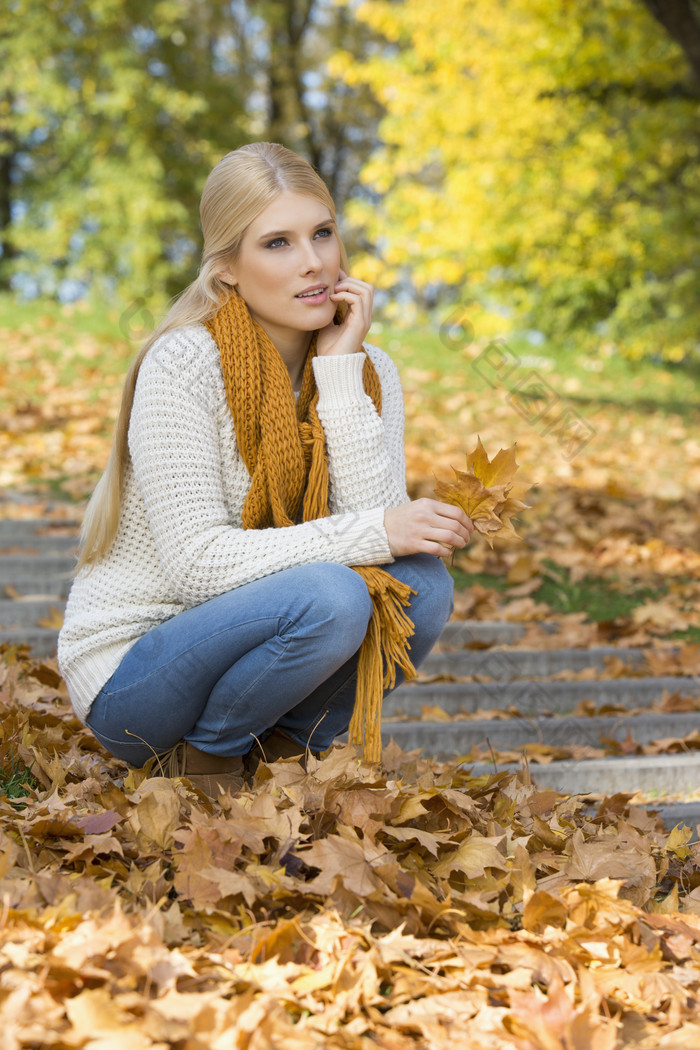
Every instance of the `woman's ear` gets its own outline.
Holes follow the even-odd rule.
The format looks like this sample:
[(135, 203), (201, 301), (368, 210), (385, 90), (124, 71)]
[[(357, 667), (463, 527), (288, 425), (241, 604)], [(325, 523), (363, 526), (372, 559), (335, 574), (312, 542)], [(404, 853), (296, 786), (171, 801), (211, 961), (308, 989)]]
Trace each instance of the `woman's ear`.
[(232, 287), (235, 287), (237, 281), (234, 275), (228, 271), (224, 271), (217, 273), (218, 279), (223, 283)]

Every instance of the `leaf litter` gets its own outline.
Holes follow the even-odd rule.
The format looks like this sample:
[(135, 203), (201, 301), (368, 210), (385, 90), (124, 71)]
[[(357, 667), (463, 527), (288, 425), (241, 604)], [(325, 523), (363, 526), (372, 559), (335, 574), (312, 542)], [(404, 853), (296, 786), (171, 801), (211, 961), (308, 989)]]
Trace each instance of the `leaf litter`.
[(389, 745), (378, 768), (363, 764), (352, 747), (336, 748), (304, 772), (294, 760), (261, 766), (251, 789), (212, 804), (183, 780), (166, 780), (156, 769), (133, 771), (109, 756), (73, 715), (54, 660), (32, 661), (26, 650), (5, 647), (0, 664), (0, 765), (20, 758), (38, 783), (21, 799), (0, 796), (0, 1020), (7, 1050), (42, 1047), (110, 1050), (175, 1047), (184, 1050), (343, 1048), (398, 1050), (468, 1045), (470, 1050), (695, 1047), (700, 971), (700, 847), (687, 827), (666, 831), (658, 817), (619, 794), (602, 800), (593, 813), (586, 799), (534, 788), (526, 772), (475, 777), (456, 763), (434, 763)]
[[(349, 748), (333, 752), (306, 775), (294, 762), (262, 767), (252, 790), (211, 805), (180, 781), (133, 774), (110, 758), (74, 718), (53, 661), (35, 662), (15, 648), (0, 661), (0, 765), (27, 763), (39, 785), (23, 799), (0, 796), (1, 972), (0, 1019), (8, 1047), (178, 1048), (441, 1047), (453, 1042), (475, 1048), (697, 1047), (697, 950), (700, 915), (698, 849), (688, 828), (669, 833), (628, 795), (604, 799), (591, 814), (589, 801), (534, 789), (526, 773), (473, 778), (456, 763), (437, 764), (389, 747), (378, 770), (363, 766)], [(403, 370), (407, 402), (407, 472), (411, 496), (428, 494), (432, 470), (448, 469), (467, 432), (480, 432), (487, 446), (506, 444), (516, 427), (522, 461), (541, 465), (518, 549), (474, 543), (455, 556), (457, 568), (502, 578), (503, 591), (477, 583), (456, 596), (457, 617), (510, 620), (522, 627), (520, 648), (642, 644), (699, 626), (700, 452), (677, 416), (645, 415), (638, 435), (682, 452), (668, 471), (669, 456), (639, 457), (639, 442), (622, 440), (610, 410), (591, 417), (599, 436), (571, 463), (562, 458), (555, 438), (521, 426), (504, 397), (463, 390), (460, 410), (415, 412), (425, 401), (424, 378)], [(37, 389), (4, 413), (3, 476), (9, 488), (41, 491), (52, 485), (78, 499), (88, 494), (106, 459), (120, 382), (105, 383), (94, 338), (75, 343), (72, 382), (61, 381), (59, 364), (73, 344), (56, 337), (53, 359), (45, 358), (46, 335), (13, 332), (7, 391)], [(583, 613), (556, 617), (538, 594), (560, 572), (574, 582), (600, 580), (623, 593), (652, 589), (631, 614), (591, 623)], [(8, 516), (37, 517), (42, 507), (16, 504)]]

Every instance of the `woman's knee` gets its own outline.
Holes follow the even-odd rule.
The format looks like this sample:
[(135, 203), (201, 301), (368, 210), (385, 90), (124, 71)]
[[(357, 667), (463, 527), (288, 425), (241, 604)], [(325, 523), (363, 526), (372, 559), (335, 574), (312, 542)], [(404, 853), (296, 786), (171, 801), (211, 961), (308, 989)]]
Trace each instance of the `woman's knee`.
[(367, 588), (360, 574), (348, 567), (337, 563), (315, 563), (305, 567), (304, 582), (309, 598), (309, 609), (313, 611), (314, 618), (327, 634), (329, 641), (335, 637), (353, 652), (361, 646), (372, 611), (372, 602)]
[(400, 559), (388, 568), (396, 577), (409, 584), (415, 592), (410, 598), (410, 603), (407, 612), (413, 623), (414, 629), (411, 645), (416, 660), (420, 662), (432, 647), (440, 634), (453, 609), (453, 580), (442, 562), (434, 556), (426, 554), (417, 554)]
[(388, 570), (397, 577), (410, 585), (416, 593), (411, 596), (411, 606), (415, 611), (420, 609), (421, 615), (426, 621), (437, 620), (445, 621), (452, 612), (454, 584), (452, 578), (441, 560), (430, 554), (416, 554), (398, 560)]

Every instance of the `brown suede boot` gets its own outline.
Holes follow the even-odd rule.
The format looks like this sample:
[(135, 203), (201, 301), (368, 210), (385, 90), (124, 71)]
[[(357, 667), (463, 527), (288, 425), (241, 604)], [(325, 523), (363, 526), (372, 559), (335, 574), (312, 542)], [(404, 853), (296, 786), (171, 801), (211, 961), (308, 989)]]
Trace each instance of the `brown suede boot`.
[(219, 756), (204, 752), (185, 741), (181, 741), (170, 751), (158, 757), (165, 776), (174, 777), (185, 777), (211, 799), (216, 800), (225, 792), (236, 793), (246, 784), (248, 773), (245, 756)]
[[(252, 775), (261, 761), (270, 763), (283, 759), (298, 758), (302, 768), (306, 769), (306, 747), (296, 741), (281, 729), (275, 728), (261, 744), (257, 744), (249, 754), (249, 768)], [(316, 758), (320, 758), (320, 752), (313, 751), (309, 752)]]

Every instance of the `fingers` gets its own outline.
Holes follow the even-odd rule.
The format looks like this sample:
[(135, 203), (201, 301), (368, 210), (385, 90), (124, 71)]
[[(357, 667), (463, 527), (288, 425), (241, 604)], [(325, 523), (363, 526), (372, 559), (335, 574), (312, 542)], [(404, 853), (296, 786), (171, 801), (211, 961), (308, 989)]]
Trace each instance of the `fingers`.
[(334, 302), (345, 301), (350, 307), (352, 312), (356, 314), (368, 328), (371, 321), (374, 290), (372, 286), (356, 279), (346, 278), (335, 284), (334, 290), (329, 297)]
[(342, 323), (338, 325), (330, 325), (319, 333), (317, 344), (317, 351), (321, 356), (354, 353), (359, 351), (372, 323), (373, 287), (365, 282), (349, 277), (340, 269), (339, 277), (329, 298), (335, 303), (345, 302), (349, 307)]
[(385, 524), (392, 552), (395, 556), (421, 552), (443, 557), (449, 557), (456, 548), (463, 548), (469, 541), (473, 525), (462, 509), (432, 499), (425, 498), (389, 509), (385, 513)]
[(440, 501), (430, 501), (436, 505), (436, 512), (446, 517), (453, 519), (457, 522), (470, 533), (474, 531), (474, 524), (462, 508), (452, 504), (444, 503)]
[(368, 283), (355, 278), (348, 277), (341, 269), (339, 279), (335, 284), (333, 293), (331, 293), (331, 297), (338, 296), (343, 291), (354, 293), (363, 297), (367, 297), (371, 303), (373, 296), (373, 286)]
[(453, 548), (465, 546), (469, 541), (471, 534), (474, 530), (474, 525), (462, 508), (452, 505), (429, 499), (427, 511), (429, 518), (429, 523), (433, 530), (437, 530), (439, 535), (429, 534), (431, 539), (437, 539)]
[(444, 529), (434, 529), (425, 532), (426, 539), (439, 543), (442, 546), (452, 549), (465, 546), (469, 542), (470, 536), (455, 531)]
[(426, 542), (420, 550), (420, 553), (424, 553), (431, 554), (439, 558), (446, 558), (451, 557), (454, 552), (454, 547), (448, 547), (435, 542)]

